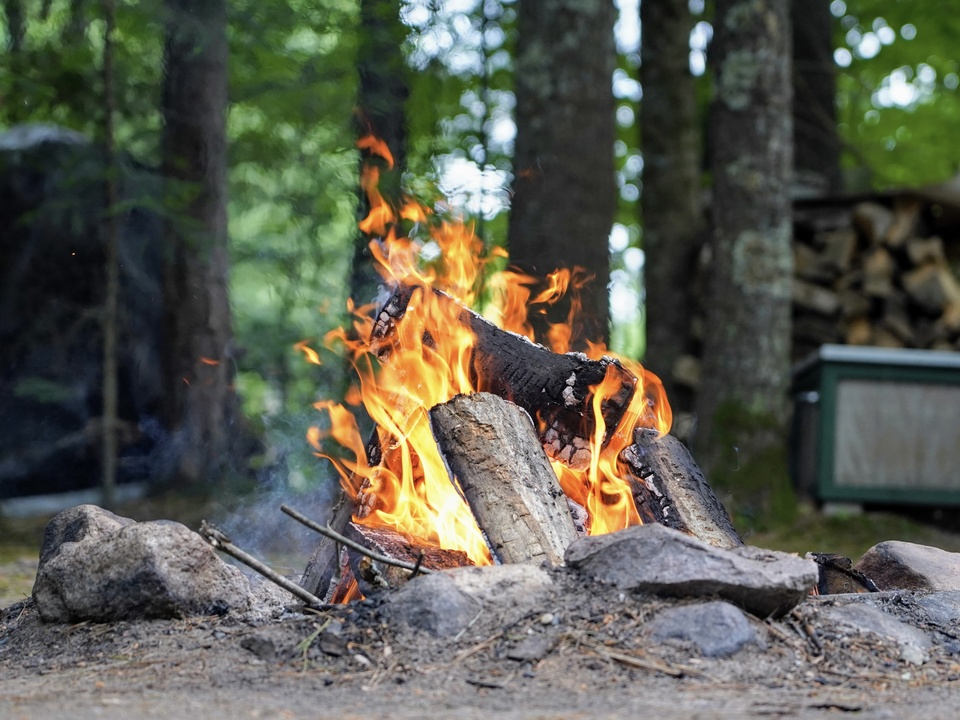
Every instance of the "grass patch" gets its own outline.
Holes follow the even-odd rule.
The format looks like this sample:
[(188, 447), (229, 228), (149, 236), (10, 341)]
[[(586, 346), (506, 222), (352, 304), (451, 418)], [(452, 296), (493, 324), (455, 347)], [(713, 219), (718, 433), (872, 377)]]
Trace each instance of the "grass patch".
[(960, 552), (960, 534), (944, 530), (931, 525), (891, 513), (877, 512), (828, 516), (817, 512), (809, 506), (801, 505), (796, 519), (792, 522), (745, 534), (744, 540), (747, 544), (795, 553), (816, 552), (840, 553), (856, 561), (865, 551), (877, 543), (889, 540), (897, 540), (933, 546), (952, 552)]

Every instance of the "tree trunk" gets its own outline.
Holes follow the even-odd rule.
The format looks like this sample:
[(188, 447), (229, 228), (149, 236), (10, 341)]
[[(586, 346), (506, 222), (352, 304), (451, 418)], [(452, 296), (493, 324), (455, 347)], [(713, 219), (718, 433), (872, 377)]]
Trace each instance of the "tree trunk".
[(114, 75), (114, 50), (115, 6), (113, 0), (103, 0), (102, 7), (104, 18), (103, 61), (102, 69), (104, 114), (103, 125), (106, 176), (105, 181), (105, 216), (103, 223), (106, 250), (105, 271), (106, 283), (101, 323), (103, 336), (102, 426), (103, 430), (101, 449), (101, 482), (102, 502), (105, 508), (114, 508), (116, 503), (116, 484), (118, 413), (118, 358), (119, 264), (119, 229), (116, 215), (118, 196), (117, 166), (114, 133), (114, 118), (116, 102)]
[[(585, 346), (585, 340), (605, 340), (608, 334), (609, 233), (614, 219), (616, 196), (613, 147), (615, 137), (612, 75), (615, 65), (614, 26), (615, 6), (608, 0), (521, 0), (518, 9), (518, 36), (516, 58), (516, 137), (514, 163), (513, 198), (508, 237), (512, 261), (524, 271), (539, 277), (559, 267), (583, 267), (595, 278), (581, 293), (583, 316), (574, 329), (574, 348)], [(558, 307), (547, 316), (550, 322), (566, 321), (567, 307)], [(544, 338), (545, 323), (538, 317), (532, 319), (539, 340)]]
[(190, 482), (216, 475), (228, 463), (231, 437), (235, 435), (236, 400), (233, 392), (232, 321), (228, 297), (228, 270), (226, 194), (226, 147), (227, 67), (226, 8), (224, 0), (167, 0), (168, 23), (165, 47), (162, 110), (164, 124), (162, 168), (168, 184), (167, 194), (173, 218), (167, 225), (167, 263), (165, 269), (165, 420), (173, 434), (177, 457), (176, 480)]
[(833, 33), (835, 21), (830, 12), (830, 0), (791, 0), (791, 19), (793, 31), (793, 75), (794, 93), (793, 110), (796, 183), (803, 192), (817, 194), (837, 193), (841, 188), (840, 149), (835, 103), (836, 89), (836, 66), (833, 59)]
[[(406, 65), (402, 50), (408, 29), (400, 22), (398, 4), (389, 0), (361, 0), (360, 5), (360, 20), (358, 70), (359, 77), (357, 129), (359, 139), (372, 134), (386, 143), (394, 161), (392, 167), (383, 159), (363, 153), (361, 164), (368, 162), (376, 165), (380, 172), (379, 190), (387, 202), (395, 207), (400, 203), (402, 170), (405, 165), (406, 143), (405, 108), (409, 90), (406, 80)], [(368, 245), (371, 238), (361, 234), (357, 238), (352, 266), (350, 296), (358, 306), (374, 301), (379, 285), (379, 277), (374, 268)], [(365, 195), (361, 191), (360, 212), (364, 217), (369, 209)]]
[(712, 59), (716, 76), (716, 93), (711, 109), (711, 166), (714, 184), (712, 208), (713, 254), (704, 339), (702, 382), (698, 398), (698, 447), (715, 487), (729, 471), (729, 482), (746, 492), (753, 471), (761, 488), (768, 488), (781, 468), (790, 367), (792, 254), (790, 188), (792, 157), (789, 6), (777, 0), (718, 0)]
[(642, 151), (644, 160), (642, 204), (643, 220), (643, 244), (646, 255), (645, 274), (647, 349), (643, 364), (660, 376), (673, 406), (677, 407), (676, 389), (672, 381), (672, 373), (677, 360), (689, 350), (691, 320), (694, 312), (693, 280), (697, 253), (703, 239), (700, 194), (700, 133), (697, 117), (695, 83), (689, 69), (689, 38), (694, 22), (686, 0), (658, 0), (654, 2), (642, 2), (640, 8), (642, 32), (640, 77), (644, 93), (641, 108)]
[(19, 0), (3, 0), (2, 7), (7, 30), (7, 48), (10, 59), (18, 59), (23, 47), (26, 31), (23, 2)]

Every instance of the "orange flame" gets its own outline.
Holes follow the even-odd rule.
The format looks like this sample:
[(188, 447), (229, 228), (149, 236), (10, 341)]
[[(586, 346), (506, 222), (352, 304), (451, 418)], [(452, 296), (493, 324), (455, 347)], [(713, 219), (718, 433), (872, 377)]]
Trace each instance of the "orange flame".
[(312, 364), (318, 365), (322, 365), (318, 352), (312, 348), (308, 346), (308, 340), (303, 340), (293, 345), (293, 349), (303, 352), (307, 361)]
[(394, 158), (386, 142), (379, 138), (373, 135), (367, 135), (358, 140), (357, 145), (358, 149), (362, 150), (366, 150), (372, 155), (381, 157), (386, 161), (388, 169), (393, 169), (394, 165)]
[[(371, 316), (372, 306), (353, 309), (353, 333), (340, 328), (327, 335), (326, 345), (343, 344), (360, 379), (346, 399), (352, 405), (361, 401), (375, 426), (379, 452), (369, 458), (353, 414), (340, 404), (323, 400), (314, 406), (329, 415), (330, 429), (311, 428), (307, 436), (317, 455), (332, 460), (346, 491), (358, 502), (354, 522), (389, 527), (422, 543), (464, 551), (475, 564), (488, 564), (492, 560), (484, 538), (436, 446), (429, 423), (429, 409), (461, 393), (476, 392), (470, 370), (475, 337), (456, 303), (438, 301), (435, 288), (471, 307), (486, 299), (485, 316), (503, 329), (536, 339), (527, 314), (531, 307), (555, 304), (568, 290), (572, 292), (568, 322), (550, 326), (547, 339), (555, 352), (569, 351), (572, 321), (579, 310), (578, 292), (591, 278), (581, 269), (555, 271), (535, 296), (531, 288), (539, 281), (508, 269), (484, 278), (487, 263), (507, 255), (501, 248), (487, 251), (470, 226), (460, 221), (439, 222), (428, 210), (412, 201), (393, 209), (378, 192), (379, 170), (368, 163), (361, 179), (371, 210), (359, 227), (376, 239), (369, 244), (378, 269), (388, 286), (409, 288), (413, 292), (401, 319)], [(629, 484), (618, 476), (617, 457), (632, 441), (634, 427), (647, 426), (666, 433), (672, 420), (660, 380), (637, 364), (621, 358), (621, 363), (637, 376), (638, 384), (629, 406), (616, 428), (607, 428), (602, 411), (604, 402), (621, 391), (621, 379), (611, 366), (588, 402), (594, 421), (591, 437), (577, 440), (578, 445), (550, 455), (564, 493), (587, 510), (590, 534), (611, 532), (640, 522)], [(419, 241), (397, 235), (397, 217), (423, 224), (441, 252), (436, 260), (424, 263)], [(369, 136), (360, 140), (360, 147), (384, 158), (391, 167), (393, 159), (383, 142)], [(327, 438), (347, 451), (349, 458), (335, 457), (323, 450)], [(392, 323), (387, 337), (372, 335), (376, 322)], [(595, 359), (609, 354), (603, 345), (591, 345), (589, 355)], [(309, 356), (305, 343), (295, 345)]]

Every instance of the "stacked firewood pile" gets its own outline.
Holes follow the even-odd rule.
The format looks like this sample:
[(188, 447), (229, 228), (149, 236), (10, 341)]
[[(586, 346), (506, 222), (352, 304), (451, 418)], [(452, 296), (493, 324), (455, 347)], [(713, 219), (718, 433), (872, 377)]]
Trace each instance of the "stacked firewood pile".
[(871, 199), (829, 213), (822, 208), (798, 209), (795, 216), (793, 303), (794, 307), (794, 359), (799, 359), (826, 342), (895, 348), (960, 349), (960, 282), (946, 255), (945, 239), (934, 233), (928, 216), (934, 209), (920, 198), (898, 197), (886, 205)]
[[(951, 182), (919, 189), (848, 197), (798, 201), (794, 207), (793, 331), (792, 356), (795, 363), (827, 343), (897, 348), (960, 350), (960, 176)], [(689, 411), (699, 383), (699, 359), (696, 347), (704, 323), (702, 315), (692, 321), (694, 348), (676, 362), (671, 376), (679, 391), (670, 397), (675, 411)], [(711, 272), (707, 261), (701, 269), (701, 280)]]

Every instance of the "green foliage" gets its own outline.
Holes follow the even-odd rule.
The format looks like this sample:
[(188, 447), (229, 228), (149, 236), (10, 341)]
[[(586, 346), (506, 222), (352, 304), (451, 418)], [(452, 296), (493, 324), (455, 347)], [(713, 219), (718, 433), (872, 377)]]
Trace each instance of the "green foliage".
[[(960, 150), (952, 137), (960, 119), (959, 68), (955, 42), (960, 32), (960, 19), (952, 3), (935, 0), (923, 3), (882, 0), (848, 0), (838, 22), (837, 59), (850, 67), (841, 68), (838, 77), (838, 110), (841, 134), (847, 145), (844, 164), (854, 187), (867, 180), (875, 187), (908, 186), (942, 181), (955, 174), (960, 166)], [(835, 12), (845, 3), (834, 3)]]
[(346, 321), (346, 288), (352, 244), (356, 236), (357, 162), (351, 118), (357, 81), (355, 67), (357, 8), (355, 1), (325, 2), (322, 8), (312, 3), (232, 3), (229, 33), (231, 60), (229, 132), (230, 142), (230, 227), (232, 259), (231, 296), (237, 340), (244, 351), (238, 363), (238, 385), (246, 414), (267, 436), (272, 455), (284, 457), (290, 477), (315, 476), (316, 462), (303, 439), (307, 426), (316, 420), (309, 408), (319, 395), (338, 396), (344, 382), (342, 358), (324, 351), (321, 366), (310, 364), (292, 345), (302, 340), (321, 352), (323, 335)]
[[(47, 2), (24, 2), (24, 33), (22, 45), (16, 46), (9, 34), (9, 29), (0, 23), (0, 41), (7, 49), (5, 60), (9, 71), (0, 73), (0, 128), (26, 121), (56, 123), (95, 137), (101, 136), (103, 110), (101, 73), (104, 24), (99, 3), (79, 3), (66, 0), (51, 0)], [(156, 163), (159, 158), (159, 91), (162, 68), (162, 19), (159, 0), (140, 2), (118, 2), (115, 41), (116, 65), (117, 110), (123, 121), (117, 127), (117, 145), (146, 161)]]

